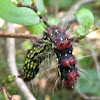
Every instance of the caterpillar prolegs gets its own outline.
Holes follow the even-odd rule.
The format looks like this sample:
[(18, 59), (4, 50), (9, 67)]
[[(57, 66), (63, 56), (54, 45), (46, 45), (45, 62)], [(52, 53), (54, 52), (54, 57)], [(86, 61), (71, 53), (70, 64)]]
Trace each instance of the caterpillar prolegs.
[(79, 76), (77, 70), (76, 65), (75, 67), (76, 62), (74, 57), (72, 53), (73, 52), (73, 48), (71, 43), (70, 42), (68, 35), (65, 34), (63, 29), (60, 28), (56, 26), (50, 26), (52, 27), (47, 27), (44, 33), (44, 36), (46, 36), (45, 40), (46, 38), (52, 45), (52, 47), (49, 43), (48, 45), (48, 42), (43, 45), (40, 49), (38, 47), (40, 46), (37, 45), (30, 50), (28, 52), (26, 57), (24, 66), (22, 72), (23, 79), (26, 81), (27, 80), (29, 81), (34, 78), (37, 73), (38, 73), (39, 69), (39, 65), (45, 57), (46, 56), (42, 56), (46, 53), (51, 49), (52, 49), (55, 54), (58, 64), (58, 76), (62, 77), (61, 78), (62, 83), (66, 86), (73, 86), (75, 83), (78, 76)]

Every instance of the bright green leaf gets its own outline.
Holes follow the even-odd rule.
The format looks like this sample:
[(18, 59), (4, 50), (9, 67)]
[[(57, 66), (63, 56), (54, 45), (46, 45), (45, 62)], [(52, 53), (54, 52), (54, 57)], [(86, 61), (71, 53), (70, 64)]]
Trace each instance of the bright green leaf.
[(82, 26), (83, 28), (88, 29), (93, 25), (94, 21), (94, 17), (92, 13), (92, 12), (85, 8), (81, 8), (83, 9), (78, 10), (74, 15), (79, 22)]
[(49, 24), (52, 25), (58, 25), (58, 19), (56, 18), (49, 18), (48, 21)]
[(75, 31), (75, 32), (77, 36), (77, 37), (81, 37), (86, 35), (86, 34), (82, 27), (78, 26)]
[(26, 41), (22, 43), (22, 48), (25, 50), (27, 50), (31, 48), (32, 46), (31, 42), (30, 41)]
[(45, 30), (46, 26), (44, 23), (40, 23), (40, 24), (33, 25), (27, 26), (27, 27), (31, 34), (43, 34), (44, 30)]
[(36, 1), (36, 5), (40, 13), (41, 12), (44, 16), (45, 14), (45, 10), (42, 0), (34, 0)]
[[(0, 0), (0, 17), (5, 20), (5, 21), (14, 23), (24, 25), (29, 25), (38, 24), (40, 21), (38, 15), (32, 10), (28, 8), (17, 7), (9, 0)], [(36, 5), (39, 10), (39, 13), (40, 11), (43, 15), (45, 13), (43, 4), (41, 0), (36, 0)], [(31, 6), (32, 1), (30, 0), (19, 0), (17, 1), (21, 1), (26, 4), (30, 4)]]
[(15, 76), (9, 75), (8, 77), (8, 81), (11, 82), (13, 82), (15, 80)]

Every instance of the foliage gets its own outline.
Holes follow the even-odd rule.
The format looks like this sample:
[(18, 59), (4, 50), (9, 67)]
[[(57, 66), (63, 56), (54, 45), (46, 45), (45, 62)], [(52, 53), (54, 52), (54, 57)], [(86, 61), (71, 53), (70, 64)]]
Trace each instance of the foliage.
[[(38, 16), (33, 10), (26, 8), (19, 8), (14, 5), (10, 0), (0, 0), (0, 17), (5, 20), (5, 21), (14, 23), (24, 25), (29, 25), (38, 24), (40, 21)], [(39, 11), (44, 15), (45, 13), (43, 4), (41, 0), (36, 0), (36, 5)], [(26, 4), (30, 4), (31, 6), (32, 1), (30, 0), (19, 0), (17, 1), (21, 1)]]
[(27, 26), (28, 30), (30, 30), (30, 33), (33, 34), (43, 34), (44, 30), (47, 26), (43, 23), (43, 22), (35, 25), (31, 25)]
[(78, 26), (75, 31), (75, 32), (78, 38), (79, 37), (87, 35), (86, 34), (82, 27)]
[(92, 13), (92, 12), (85, 8), (81, 8), (83, 9), (78, 10), (74, 15), (77, 19), (84, 29), (88, 29), (93, 25), (94, 21), (94, 17)]
[(58, 25), (58, 20), (59, 19), (55, 18), (50, 17), (49, 19), (48, 17), (48, 23), (51, 25)]
[(85, 71), (87, 72), (84, 74), (84, 78), (85, 77), (84, 79), (81, 75), (80, 80), (80, 85), (77, 85), (78, 88), (80, 88), (80, 91), (86, 93), (90, 93), (96, 95), (98, 94), (96, 93), (100, 93), (99, 90), (100, 92), (100, 86), (98, 77), (97, 72), (96, 70), (90, 69)]
[(85, 8), (82, 8), (76, 12), (75, 13), (74, 15), (75, 17), (82, 26), (83, 27), (78, 26), (75, 31), (75, 32), (78, 38), (79, 37), (80, 38), (87, 35), (88, 33), (85, 32), (86, 29), (90, 29), (90, 28), (94, 23), (94, 17), (91, 11)]
[(24, 41), (21, 45), (23, 49), (23, 50), (28, 51), (26, 50), (31, 49), (32, 45), (33, 44), (29, 41)]

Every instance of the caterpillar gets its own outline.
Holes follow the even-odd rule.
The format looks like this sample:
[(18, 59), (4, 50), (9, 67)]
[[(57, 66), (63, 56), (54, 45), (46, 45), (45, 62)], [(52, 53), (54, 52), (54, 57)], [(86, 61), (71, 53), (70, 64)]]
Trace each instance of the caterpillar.
[(24, 3), (18, 2), (18, 6), (21, 7), (26, 7), (34, 10), (40, 18), (47, 26), (47, 27), (44, 32), (44, 36), (46, 36), (46, 38), (45, 39), (49, 41), (50, 43), (51, 41), (51, 45), (44, 43), (44, 44), (39, 50), (38, 48), (39, 46), (37, 45), (33, 47), (33, 48), (29, 50), (26, 56), (25, 62), (22, 72), (22, 77), (24, 81), (29, 81), (34, 78), (37, 73), (38, 73), (39, 69), (39, 62), (40, 64), (45, 57), (43, 55), (49, 51), (49, 46), (51, 50), (52, 49), (56, 57), (58, 64), (58, 76), (62, 77), (61, 78), (62, 83), (66, 86), (73, 86), (75, 83), (77, 79), (77, 78), (79, 75), (77, 71), (75, 58), (72, 53), (73, 52), (73, 48), (69, 38), (68, 35), (65, 34), (64, 30), (60, 28), (57, 26), (50, 26), (49, 24), (44, 17), (38, 10), (36, 7), (37, 6), (33, 3), (31, 6), (23, 4)]
[(24, 66), (22, 72), (24, 82), (25, 81), (29, 81), (33, 79), (38, 72), (39, 70), (39, 65), (43, 60), (46, 56), (47, 55), (43, 56), (46, 53), (52, 48), (53, 52), (54, 51), (58, 64), (58, 76), (60, 76), (63, 84), (66, 86), (72, 86), (74, 85), (76, 81), (78, 76), (79, 76), (77, 71), (77, 67), (76, 69), (75, 64), (76, 64), (74, 56), (72, 54), (73, 49), (72, 45), (69, 40), (68, 36), (64, 33), (63, 29), (60, 28), (56, 26), (50, 26), (52, 27), (47, 27), (44, 33), (44, 36), (46, 36), (44, 40), (48, 40), (51, 44), (50, 45), (47, 41), (47, 43), (43, 43), (39, 42), (38, 44), (42, 44), (42, 46), (37, 45), (33, 47), (33, 48), (29, 50), (26, 57)]
[(39, 44), (34, 46), (34, 44), (32, 48), (33, 49), (28, 50), (25, 60), (25, 62), (24, 66), (22, 70), (22, 74), (18, 77), (21, 77), (25, 82), (26, 80), (26, 82), (31, 80), (35, 77), (39, 70), (39, 65), (43, 60), (44, 59), (48, 56), (47, 52), (48, 52), (50, 48), (49, 49), (50, 45), (51, 44), (48, 44), (44, 42), (45, 43), (40, 42), (41, 45), (39, 45)]
[(47, 39), (51, 41), (53, 46), (52, 47), (54, 50), (54, 52), (56, 56), (58, 63), (59, 67), (58, 65), (58, 74), (61, 78), (62, 82), (65, 86), (73, 86), (75, 84), (76, 80), (79, 75), (78, 76), (77, 68), (75, 66), (75, 62), (76, 64), (74, 56), (72, 54), (73, 49), (72, 45), (69, 40), (71, 40), (67, 37), (69, 36), (65, 34), (63, 29), (60, 28), (56, 26), (51, 26), (53, 27), (48, 27), (46, 30), (45, 35), (49, 38)]

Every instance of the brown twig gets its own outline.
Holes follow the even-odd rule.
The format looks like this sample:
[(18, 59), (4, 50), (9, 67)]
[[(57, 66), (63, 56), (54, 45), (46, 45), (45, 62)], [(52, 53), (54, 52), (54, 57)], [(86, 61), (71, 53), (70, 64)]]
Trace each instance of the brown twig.
[(59, 9), (59, 4), (58, 0), (54, 0), (55, 4), (56, 4), (55, 7), (55, 17), (57, 18), (58, 13)]
[(1, 89), (5, 97), (5, 100), (11, 100), (12, 96), (8, 93), (4, 86), (2, 86)]
[(12, 38), (23, 38), (27, 39), (34, 38), (39, 38), (40, 35), (34, 35), (30, 34), (18, 33), (12, 33), (14, 34), (2, 31), (0, 31), (0, 37), (4, 37), (9, 38), (7, 37)]
[[(14, 34), (11, 33), (0, 31), (0, 37), (11, 38), (19, 38), (30, 39), (34, 38), (32, 39), (39, 39), (43, 37), (39, 35), (33, 35), (29, 34), (27, 35), (23, 33), (12, 33)], [(75, 40), (75, 42), (79, 42), (83, 37), (80, 38), (74, 37), (70, 38), (69, 41), (71, 41)]]

